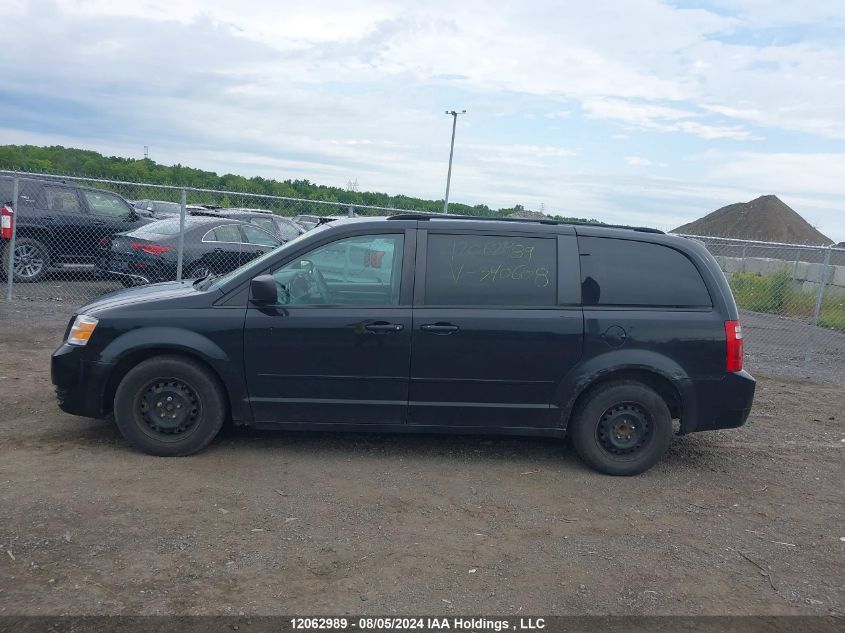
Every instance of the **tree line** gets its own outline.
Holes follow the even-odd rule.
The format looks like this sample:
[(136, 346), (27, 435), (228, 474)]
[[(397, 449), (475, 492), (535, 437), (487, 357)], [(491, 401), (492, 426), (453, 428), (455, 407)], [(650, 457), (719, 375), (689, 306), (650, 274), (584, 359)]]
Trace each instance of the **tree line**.
[[(221, 174), (180, 165), (162, 165), (148, 158), (138, 159), (103, 155), (95, 151), (60, 146), (2, 145), (0, 149), (0, 169), (126, 181), (134, 183), (144, 183), (298, 198), (355, 205), (368, 205), (435, 213), (442, 211), (443, 201), (368, 191), (352, 191), (337, 187), (316, 184), (306, 179), (275, 180), (256, 176), (249, 178), (233, 174)], [(526, 211), (522, 205), (493, 210), (485, 204), (471, 205), (450, 202), (450, 213), (483, 216), (503, 216)], [(128, 192), (137, 199), (154, 198), (173, 199), (173, 192), (137, 187)], [(324, 214), (338, 212), (330, 206), (310, 205), (308, 209), (298, 211)], [(224, 207), (232, 202), (229, 196), (217, 202), (207, 195), (207, 203), (220, 202)], [(581, 219), (553, 215), (554, 219), (586, 221)], [(191, 200), (200, 203), (205, 200)], [(127, 195), (126, 189), (120, 192)]]

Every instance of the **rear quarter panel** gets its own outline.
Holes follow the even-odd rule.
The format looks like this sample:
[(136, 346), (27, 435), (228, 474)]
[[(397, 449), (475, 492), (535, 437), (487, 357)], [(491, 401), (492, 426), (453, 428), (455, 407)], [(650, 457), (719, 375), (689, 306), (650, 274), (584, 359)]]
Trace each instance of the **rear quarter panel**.
[(713, 387), (726, 380), (724, 320), (736, 318), (736, 308), (727, 283), (716, 262), (703, 246), (691, 240), (668, 235), (652, 234), (633, 236), (628, 232), (578, 227), (579, 236), (631, 239), (668, 246), (683, 253), (695, 266), (702, 278), (712, 301), (712, 307), (692, 308), (584, 305), (584, 344), (582, 362), (565, 376), (556, 394), (556, 402), (562, 412), (562, 424), (566, 425), (578, 396), (595, 381), (621, 370), (645, 370), (668, 379), (676, 389), (682, 401), (682, 425), (695, 426), (701, 393), (713, 393)]

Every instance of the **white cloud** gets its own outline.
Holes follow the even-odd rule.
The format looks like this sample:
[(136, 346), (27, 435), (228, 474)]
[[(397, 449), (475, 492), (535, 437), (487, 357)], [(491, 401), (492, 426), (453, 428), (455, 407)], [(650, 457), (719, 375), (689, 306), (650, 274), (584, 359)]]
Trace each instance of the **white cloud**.
[(634, 166), (650, 166), (653, 164), (651, 160), (643, 157), (633, 156), (626, 156), (625, 160), (629, 165)]
[(706, 124), (694, 119), (702, 116), (696, 112), (673, 107), (615, 99), (591, 99), (584, 102), (583, 106), (588, 116), (592, 118), (613, 120), (634, 128), (660, 132), (684, 132), (704, 139), (755, 140), (763, 140), (763, 138), (737, 125), (729, 126), (719, 126)]
[[(746, 186), (753, 187), (771, 192), (816, 193), (831, 195), (841, 195), (843, 191), (843, 175), (845, 175), (845, 153), (771, 153), (744, 152), (734, 155), (722, 156), (710, 170), (709, 175), (710, 179), (734, 183), (742, 183)], [(845, 223), (845, 207), (842, 208), (842, 218)]]
[[(341, 185), (356, 176), (366, 189), (429, 196), (442, 196), (450, 130), (442, 109), (467, 106), (469, 114), (459, 122), (453, 190), (456, 199), (500, 205), (546, 203), (549, 210), (641, 223), (678, 224), (727, 203), (771, 191), (800, 197), (824, 223), (835, 222), (845, 203), (840, 183), (842, 162), (827, 143), (845, 139), (845, 41), (827, 30), (843, 26), (843, 3), (824, 0), (804, 5), (772, 0), (735, 0), (719, 11), (680, 8), (657, 0), (635, 0), (614, 6), (545, 0), (517, 5), (503, 1), (434, 2), (262, 0), (238, 4), (222, 0), (140, 0), (130, 3), (107, 0), (7, 1), (0, 4), (5, 30), (17, 34), (0, 59), (0, 140), (27, 138), (136, 154), (149, 144), (156, 159), (227, 171)], [(719, 157), (686, 164), (679, 156), (690, 152), (686, 144), (716, 147)], [(617, 154), (663, 167), (631, 176)], [(779, 42), (782, 25), (810, 25)], [(609, 139), (624, 140), (625, 152), (613, 152)], [(631, 218), (632, 207), (655, 211)]]

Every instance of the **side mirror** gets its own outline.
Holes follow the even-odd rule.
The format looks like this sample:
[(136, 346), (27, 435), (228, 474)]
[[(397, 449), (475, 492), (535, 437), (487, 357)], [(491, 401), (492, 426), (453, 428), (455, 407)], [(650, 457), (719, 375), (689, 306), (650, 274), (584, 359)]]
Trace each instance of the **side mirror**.
[(260, 275), (251, 280), (250, 287), (250, 298), (253, 303), (260, 304), (272, 304), (277, 303), (278, 299), (277, 288), (275, 279), (272, 275), (267, 274)]

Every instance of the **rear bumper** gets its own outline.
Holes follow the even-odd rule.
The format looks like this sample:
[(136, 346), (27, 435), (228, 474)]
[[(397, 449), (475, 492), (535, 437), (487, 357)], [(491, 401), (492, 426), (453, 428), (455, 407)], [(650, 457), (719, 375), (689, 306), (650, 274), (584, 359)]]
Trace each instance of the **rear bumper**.
[(64, 411), (71, 414), (97, 418), (104, 417), (104, 396), (109, 377), (113, 368), (112, 364), (89, 361), (82, 358), (82, 349), (64, 344), (53, 353), (51, 360), (51, 379), (55, 387), (59, 407)]
[(137, 285), (174, 280), (176, 276), (176, 265), (153, 258), (135, 257), (121, 261), (108, 256), (101, 256), (96, 263), (96, 270), (103, 277), (118, 280), (130, 280)]
[(681, 427), (681, 434), (710, 430), (736, 428), (745, 424), (750, 413), (756, 387), (756, 380), (745, 370), (733, 373), (726, 373), (721, 379), (696, 381), (695, 394), (695, 403), (684, 414)]
[(135, 285), (146, 285), (151, 283), (151, 281), (148, 277), (140, 275), (124, 273), (110, 270), (98, 269), (98, 272), (103, 278), (121, 280), (129, 280)]

